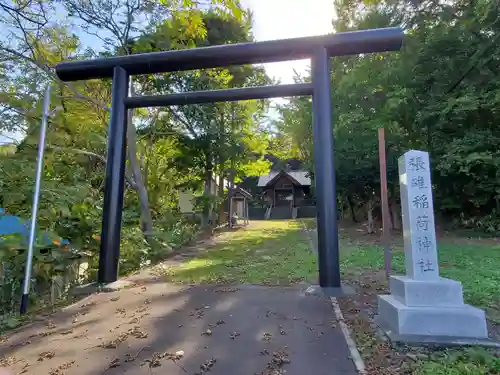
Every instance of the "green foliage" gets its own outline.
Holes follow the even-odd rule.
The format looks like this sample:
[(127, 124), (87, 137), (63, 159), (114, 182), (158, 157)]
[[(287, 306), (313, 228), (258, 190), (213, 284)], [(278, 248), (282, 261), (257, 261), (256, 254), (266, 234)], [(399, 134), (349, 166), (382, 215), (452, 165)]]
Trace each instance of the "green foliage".
[[(43, 295), (51, 285), (52, 279), (56, 276), (69, 276), (68, 272), (72, 270), (74, 265), (78, 263), (82, 256), (80, 252), (66, 245), (61, 245), (60, 239), (57, 235), (49, 233), (48, 236), (44, 236), (38, 235), (35, 241), (33, 256), (33, 274), (31, 288), (32, 293), (31, 298), (34, 302)], [(24, 279), (24, 274), (27, 254), (27, 250), (26, 238), (20, 236), (15, 234), (0, 236), (0, 308), (0, 318), (11, 311), (16, 309), (20, 300), (22, 284)], [(0, 327), (4, 323), (0, 319)]]
[[(0, 6), (0, 25), (4, 32), (0, 38), (0, 134), (14, 135), (13, 145), (0, 145), (0, 206), (17, 216), (29, 218), (31, 211), (41, 111), (42, 95), (47, 84), (52, 84), (51, 108), (58, 108), (49, 121), (38, 222), (41, 231), (48, 231), (68, 240), (73, 248), (88, 255), (87, 280), (96, 280), (99, 253), (106, 150), (106, 141), (110, 100), (111, 81), (94, 80), (66, 85), (56, 80), (52, 67), (60, 61), (95, 57), (212, 45), (251, 40), (251, 25), (248, 16), (237, 1), (231, 0), (135, 2), (131, 0), (96, 0), (91, 3), (79, 0), (60, 0), (56, 6), (43, 0), (33, 4), (25, 4), (14, 11)], [(178, 214), (178, 189), (182, 186), (201, 188), (209, 169), (227, 177), (230, 166), (236, 179), (252, 169), (252, 160), (262, 169), (258, 155), (264, 150), (265, 136), (255, 131), (266, 105), (255, 101), (227, 106), (197, 106), (189, 111), (177, 107), (173, 113), (157, 109), (135, 111), (134, 118), (137, 154), (129, 157), (127, 165), (119, 273), (128, 274), (143, 266), (162, 260), (174, 250), (194, 239), (199, 232), (199, 224)], [(186, 89), (224, 88), (233, 85), (258, 85), (268, 80), (261, 67), (247, 67), (137, 77), (136, 94), (177, 92)], [(24, 257), (5, 249), (0, 262), (8, 265), (12, 279), (10, 299), (18, 301)], [(55, 249), (51, 249), (52, 264), (46, 262), (48, 256), (36, 254), (33, 277), (45, 280), (47, 285), (64, 260)], [(152, 217), (152, 230), (146, 233), (138, 225), (146, 211)], [(138, 174), (147, 190), (147, 205), (138, 199)], [(105, 42), (102, 49), (86, 43), (96, 38)], [(67, 20), (55, 26), (49, 21), (55, 18)], [(13, 304), (0, 304), (10, 311), (18, 310)], [(135, 170), (130, 162), (136, 157), (139, 167)], [(83, 33), (91, 34), (92, 38), (82, 38)], [(220, 203), (221, 195), (211, 203)], [(8, 241), (2, 246), (15, 246)]]
[(225, 197), (221, 197), (211, 194), (204, 194), (200, 196), (196, 196), (194, 199), (194, 210), (198, 212), (204, 212), (208, 210), (209, 208), (219, 204), (222, 203)]
[(419, 375), (486, 375), (498, 373), (500, 370), (500, 360), (494, 351), (481, 348), (471, 348), (462, 350), (448, 350), (433, 356), (433, 360), (424, 362), (421, 367), (415, 374)]
[[(369, 198), (379, 195), (379, 178), (377, 130), (384, 126), (386, 133), (390, 200), (395, 201), (399, 195), (396, 158), (412, 148), (430, 152), (433, 174), (435, 207), (444, 219), (457, 225), (476, 228), (493, 233), (500, 231), (500, 165), (497, 145), (500, 137), (499, 95), (500, 23), (497, 16), (497, 2), (490, 0), (475, 2), (459, 0), (444, 4), (440, 2), (336, 0), (335, 4), (337, 17), (333, 25), (337, 31), (393, 26), (401, 26), (406, 30), (403, 50), (399, 53), (371, 54), (336, 58), (332, 60), (332, 100), (334, 107), (334, 130), (339, 201), (351, 200), (354, 205), (365, 204)], [(313, 158), (311, 103), (307, 99), (296, 98), (282, 108), (283, 119), (276, 124), (281, 138), (289, 140), (293, 147), (288, 153), (300, 155), (312, 168)], [(308, 81), (310, 77), (296, 77), (300, 81)]]

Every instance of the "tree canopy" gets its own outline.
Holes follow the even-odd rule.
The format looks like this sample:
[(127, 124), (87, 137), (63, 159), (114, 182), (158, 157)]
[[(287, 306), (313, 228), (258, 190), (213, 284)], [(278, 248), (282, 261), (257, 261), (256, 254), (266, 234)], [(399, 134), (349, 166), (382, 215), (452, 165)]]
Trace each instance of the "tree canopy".
[[(70, 241), (72, 246), (91, 255), (89, 279), (95, 279), (100, 234), (111, 84), (110, 80), (93, 80), (70, 83), (60, 82), (54, 72), (55, 64), (62, 61), (232, 43), (253, 40), (250, 14), (235, 0), (165, 0), (96, 0), (24, 1), (0, 0), (0, 133), (10, 144), (0, 146), (0, 206), (9, 213), (28, 219), (31, 209), (43, 94), (46, 85), (52, 85), (51, 107), (54, 111), (48, 129), (38, 225), (40, 230), (52, 232)], [(213, 215), (225, 194), (222, 182), (216, 199), (210, 188), (214, 176), (237, 183), (244, 176), (268, 171), (269, 165), (263, 158), (267, 148), (267, 135), (260, 125), (267, 107), (267, 101), (247, 101), (238, 103), (185, 106), (128, 111), (126, 186), (120, 264), (120, 272), (125, 273), (163, 257), (174, 247), (182, 245), (197, 233), (198, 222), (180, 215), (177, 195), (182, 188), (191, 188), (194, 194), (204, 195), (204, 216)], [(133, 77), (130, 89), (133, 95), (155, 94), (259, 85), (271, 82), (261, 66), (239, 67)], [(0, 244), (0, 263), (16, 263), (20, 266), (14, 280), (22, 273), (22, 263), (16, 262), (20, 245), (6, 247)]]
[[(336, 31), (343, 31), (395, 26), (402, 26), (405, 31), (404, 47), (400, 53), (385, 53), (343, 57), (332, 59), (332, 92), (334, 111), (335, 149), (339, 200), (349, 205), (363, 205), (379, 195), (379, 176), (377, 128), (386, 128), (388, 155), (388, 171), (392, 205), (396, 207), (398, 195), (397, 158), (409, 149), (421, 149), (430, 152), (433, 173), (435, 208), (448, 221), (492, 232), (500, 231), (500, 162), (497, 144), (500, 140), (498, 101), (500, 97), (498, 70), (500, 53), (499, 32), (500, 24), (496, 1), (379, 1), (339, 0), (334, 3), (338, 18), (332, 23)], [(290, 152), (313, 164), (311, 114), (311, 101), (307, 98), (296, 98), (280, 109), (284, 117), (277, 124), (281, 137), (290, 141), (294, 146)], [(297, 81), (306, 81), (311, 78), (298, 76)]]

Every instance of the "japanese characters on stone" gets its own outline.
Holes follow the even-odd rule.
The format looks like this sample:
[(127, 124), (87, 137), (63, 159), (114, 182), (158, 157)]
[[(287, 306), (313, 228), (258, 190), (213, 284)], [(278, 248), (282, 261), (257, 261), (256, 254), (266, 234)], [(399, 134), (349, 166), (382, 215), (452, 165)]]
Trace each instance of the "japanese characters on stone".
[(409, 184), (409, 190), (412, 192), (411, 197), (411, 209), (415, 218), (411, 231), (416, 234), (416, 265), (420, 270), (421, 273), (433, 272), (435, 267), (432, 260), (433, 258), (432, 254), (436, 251), (436, 246), (433, 235), (430, 232), (434, 230), (430, 218), (431, 212), (429, 212), (432, 198), (429, 194), (430, 190), (430, 182), (428, 178), (430, 175), (429, 167), (424, 159), (419, 156), (409, 157), (406, 169), (411, 177)]

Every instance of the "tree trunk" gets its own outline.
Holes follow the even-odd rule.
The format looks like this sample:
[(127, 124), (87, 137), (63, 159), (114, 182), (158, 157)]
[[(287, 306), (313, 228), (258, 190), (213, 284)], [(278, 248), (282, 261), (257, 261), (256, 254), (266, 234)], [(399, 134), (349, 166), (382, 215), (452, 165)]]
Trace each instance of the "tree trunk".
[[(147, 189), (144, 183), (141, 171), (137, 158), (137, 142), (136, 129), (133, 123), (134, 110), (129, 110), (127, 114), (127, 148), (128, 152), (127, 154), (135, 184), (134, 189), (137, 193), (140, 207), (141, 219), (141, 229), (145, 237), (153, 231), (153, 225), (152, 216), (150, 210)], [(133, 81), (130, 79), (130, 96), (134, 96), (135, 92)]]
[[(224, 173), (220, 173), (219, 175), (218, 192), (218, 197), (220, 200), (218, 220), (218, 224), (222, 223), (224, 215), (225, 207), (225, 200), (223, 200), (224, 194)], [(219, 165), (219, 168), (223, 166)], [(222, 169), (218, 169), (221, 170), (223, 170)]]
[(220, 201), (218, 208), (219, 209), (218, 218), (218, 223), (222, 223), (225, 209), (225, 201), (222, 199), (224, 195), (224, 166), (226, 157), (225, 154), (225, 137), (224, 133), (225, 129), (224, 116), (223, 110), (220, 114), (219, 124), (218, 131), (218, 145), (217, 150), (218, 160), (218, 164), (217, 168), (219, 176), (218, 189), (218, 197)]
[(354, 205), (352, 201), (352, 197), (349, 195), (347, 196), (347, 200), (349, 207), (350, 211), (352, 220), (354, 223), (357, 223), (357, 219), (356, 218)]
[(369, 234), (373, 234), (375, 231), (374, 227), (373, 214), (373, 196), (370, 196), (370, 197), (368, 201), (367, 214), (368, 218), (367, 229), (367, 233)]
[(400, 209), (397, 203), (396, 199), (391, 199), (390, 208), (391, 213), (392, 229), (399, 230), (401, 229), (401, 220)]
[(207, 155), (205, 175), (204, 198), (206, 199), (204, 203), (203, 208), (202, 226), (207, 227), (211, 225), (212, 209), (212, 205), (209, 201), (212, 192), (211, 191), (213, 176), (213, 170), (212, 155), (210, 151), (208, 151), (206, 157)]
[(391, 184), (389, 201), (390, 211), (391, 217), (392, 229), (399, 230), (402, 228), (401, 217), (401, 212), (400, 208), (397, 203), (397, 198), (395, 190), (394, 184)]

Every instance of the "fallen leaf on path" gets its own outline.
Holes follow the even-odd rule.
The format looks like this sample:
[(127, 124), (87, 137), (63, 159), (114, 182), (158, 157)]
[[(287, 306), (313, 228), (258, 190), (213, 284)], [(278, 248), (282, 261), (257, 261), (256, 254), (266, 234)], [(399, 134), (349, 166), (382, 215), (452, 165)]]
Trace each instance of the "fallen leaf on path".
[(49, 375), (64, 375), (68, 369), (72, 367), (75, 362), (76, 361), (68, 361), (59, 366), (55, 369), (50, 369), (49, 371)]
[(121, 298), (118, 296), (116, 297), (114, 297), (110, 298), (110, 301), (115, 302), (119, 300)]
[(206, 331), (201, 334), (204, 335), (210, 336), (212, 335), (212, 331), (211, 329), (207, 329)]
[[(42, 337), (46, 337), (54, 334), (56, 332), (52, 331), (44, 331), (46, 332), (41, 332), (39, 335), (40, 336)], [(38, 336), (38, 335), (34, 335), (32, 336), (29, 337), (34, 337)]]
[(152, 357), (153, 358), (144, 360), (141, 366), (147, 364), (149, 368), (152, 368), (161, 366), (161, 358), (163, 358), (161, 353), (159, 353), (155, 352)]
[(135, 360), (139, 355), (147, 346), (142, 348), (134, 355), (127, 353), (125, 355), (126, 357), (125, 362), (131, 362)]
[(41, 362), (47, 359), (50, 359), (54, 357), (55, 355), (55, 351), (44, 351), (39, 354), (38, 357), (37, 361)]
[(88, 339), (87, 334), (88, 330), (85, 330), (84, 332), (77, 335), (73, 336), (73, 338), (77, 338), (86, 337), (88, 340), (89, 338)]
[(129, 330), (129, 333), (136, 338), (142, 339), (148, 337), (148, 333), (144, 332), (139, 329), (141, 328), (137, 326), (132, 329)]
[(84, 308), (89, 307), (96, 305), (96, 302), (91, 302), (87, 303), (80, 305), (80, 308)]
[(12, 356), (6, 357), (8, 356), (3, 356), (5, 357), (0, 358), (0, 366), (3, 367), (9, 367), (22, 360), (23, 360), (22, 358), (20, 359), (15, 358), (17, 357)]
[(194, 311), (189, 313), (189, 316), (196, 316), (197, 319), (200, 319), (204, 317), (204, 309), (202, 308), (198, 308)]
[(267, 332), (266, 331), (263, 335), (262, 340), (266, 341), (270, 341), (272, 337), (272, 334)]
[(128, 338), (128, 333), (122, 333), (115, 339), (101, 344), (100, 347), (108, 349), (113, 349), (117, 348), (120, 344)]
[(195, 375), (201, 375), (211, 370), (215, 364), (217, 359), (213, 358), (203, 363), (205, 364), (200, 365), (201, 372), (196, 373)]
[(230, 332), (230, 338), (234, 340), (237, 336), (240, 336), (240, 333), (236, 332), (232, 332), (231, 334)]
[(120, 359), (119, 358), (115, 358), (108, 364), (107, 368), (101, 373), (103, 374), (109, 370), (109, 369), (114, 368), (115, 368), (121, 365), (120, 363)]
[(266, 369), (257, 375), (281, 375), (285, 373), (285, 370), (282, 368), (284, 364), (288, 364), (291, 362), (287, 354), (284, 350), (280, 350), (272, 353), (273, 358), (266, 364)]
[(174, 353), (166, 352), (161, 355), (161, 357), (170, 360), (178, 360), (182, 359), (184, 355), (184, 351), (178, 351)]
[(218, 320), (216, 323), (216, 325), (220, 325), (225, 324), (225, 321), (223, 320)]
[(280, 329), (280, 333), (281, 335), (285, 335), (287, 334), (283, 327), (283, 326), (280, 325), (279, 327)]
[(222, 288), (215, 290), (215, 292), (220, 293), (226, 293), (235, 292), (239, 290), (239, 288), (233, 288), (227, 287), (229, 288)]
[(17, 374), (18, 375), (22, 374), (28, 371), (29, 365), (28, 363), (25, 363), (23, 367)]
[(73, 333), (74, 330), (72, 329), (68, 329), (60, 332), (61, 335), (65, 335)]
[(277, 366), (282, 366), (283, 364), (287, 364), (291, 362), (288, 356), (288, 352), (287, 354), (284, 350), (280, 350), (273, 353), (272, 363)]

